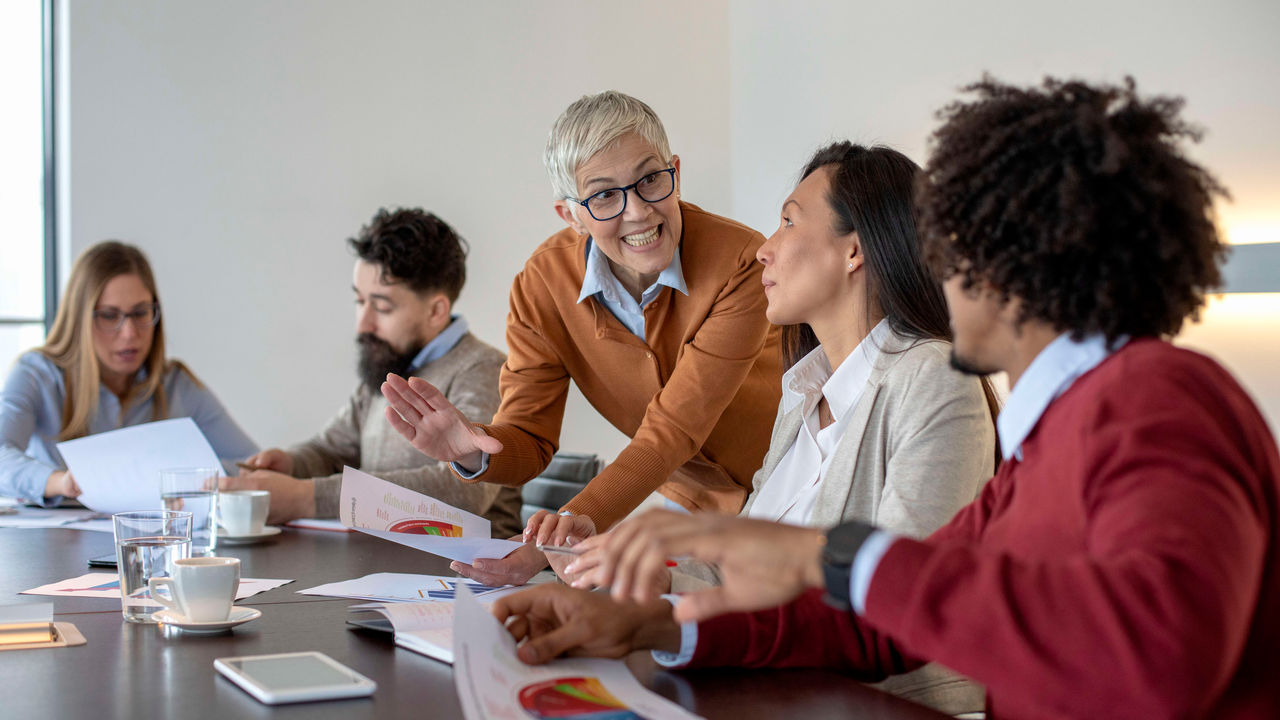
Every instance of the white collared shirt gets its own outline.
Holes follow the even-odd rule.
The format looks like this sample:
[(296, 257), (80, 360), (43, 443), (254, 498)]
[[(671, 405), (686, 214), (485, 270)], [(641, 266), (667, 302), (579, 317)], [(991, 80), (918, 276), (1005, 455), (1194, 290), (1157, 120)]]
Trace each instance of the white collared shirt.
[[(787, 371), (782, 378), (783, 399), (782, 412), (788, 412), (801, 405), (803, 421), (794, 442), (772, 472), (748, 512), (748, 517), (808, 525), (835, 449), (843, 436), (853, 409), (861, 398), (884, 341), (891, 331), (887, 321), (881, 320), (840, 365), (833, 371), (822, 348), (816, 348)], [(818, 405), (825, 396), (834, 421), (825, 428), (820, 427)]]

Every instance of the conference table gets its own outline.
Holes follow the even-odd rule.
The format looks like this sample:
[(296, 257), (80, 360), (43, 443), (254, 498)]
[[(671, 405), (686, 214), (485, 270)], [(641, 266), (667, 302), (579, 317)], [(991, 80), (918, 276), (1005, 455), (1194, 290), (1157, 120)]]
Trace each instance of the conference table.
[[(389, 633), (347, 629), (348, 606), (360, 601), (297, 594), (298, 590), (378, 572), (396, 572), (453, 575), (445, 559), (359, 533), (286, 528), (271, 541), (251, 546), (220, 546), (217, 555), (241, 558), (243, 577), (293, 579), (291, 583), (240, 601), (238, 605), (259, 608), (263, 616), (220, 635), (191, 635), (170, 627), (125, 623), (117, 599), (17, 595), (22, 591), (88, 573), (87, 559), (114, 552), (111, 533), (64, 529), (0, 529), (0, 604), (53, 600), (56, 621), (73, 623), (88, 641), (77, 647), (0, 651), (0, 673), (6, 691), (0, 701), (0, 717), (31, 718), (260, 718), (461, 718), (451, 666), (395, 646)], [(837, 673), (818, 670), (754, 670), (734, 669), (670, 672), (657, 667), (647, 653), (633, 653), (625, 662), (644, 686), (707, 718), (867, 718), (891, 720), (936, 719), (946, 716), (886, 694)], [(377, 682), (377, 691), (369, 698), (275, 706), (263, 705), (214, 671), (213, 661), (219, 657), (315, 650), (324, 653)]]

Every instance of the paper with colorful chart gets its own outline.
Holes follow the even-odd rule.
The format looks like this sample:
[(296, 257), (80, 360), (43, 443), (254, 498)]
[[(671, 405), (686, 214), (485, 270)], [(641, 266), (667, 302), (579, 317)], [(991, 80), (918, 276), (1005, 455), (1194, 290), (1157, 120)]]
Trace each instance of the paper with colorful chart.
[(453, 645), (455, 684), (465, 718), (469, 720), (540, 720), (553, 718), (569, 720), (631, 720), (636, 718), (689, 720), (698, 717), (676, 704), (644, 688), (629, 671), (623, 661), (591, 658), (562, 658), (540, 666), (526, 665), (517, 658), (515, 641), (510, 634), (464, 585), (458, 588), (454, 610)]
[(380, 479), (350, 467), (344, 467), (340, 496), (339, 518), (344, 526), (387, 540), (451, 559), (471, 564), (478, 558), (502, 558), (523, 545), (519, 542), (492, 539), (489, 520), (436, 499)]

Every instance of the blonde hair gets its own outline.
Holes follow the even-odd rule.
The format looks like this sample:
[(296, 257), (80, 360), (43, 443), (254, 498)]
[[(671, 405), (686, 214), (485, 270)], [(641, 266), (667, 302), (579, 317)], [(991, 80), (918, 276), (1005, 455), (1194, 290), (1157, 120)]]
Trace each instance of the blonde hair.
[[(153, 273), (146, 258), (136, 247), (117, 241), (105, 241), (88, 248), (76, 260), (52, 326), (44, 345), (36, 349), (61, 369), (66, 389), (58, 441), (81, 437), (88, 434), (90, 422), (98, 408), (100, 369), (94, 346), (94, 309), (105, 287), (112, 278), (124, 275), (136, 275), (151, 294), (154, 302), (160, 304)], [(175, 367), (190, 375), (190, 371), (178, 361), (166, 361), (164, 349), (163, 315), (154, 328), (150, 350), (144, 364), (148, 374), (144, 382), (131, 386), (121, 403), (121, 417), (132, 402), (153, 401), (152, 420), (166, 419), (168, 410), (163, 382), (168, 370)]]
[(665, 129), (655, 112), (644, 102), (620, 92), (609, 90), (597, 94), (584, 96), (570, 105), (555, 122), (549, 134), (544, 153), (544, 161), (557, 199), (577, 200), (576, 172), (579, 166), (626, 134), (635, 133), (650, 144), (665, 163), (672, 158)]

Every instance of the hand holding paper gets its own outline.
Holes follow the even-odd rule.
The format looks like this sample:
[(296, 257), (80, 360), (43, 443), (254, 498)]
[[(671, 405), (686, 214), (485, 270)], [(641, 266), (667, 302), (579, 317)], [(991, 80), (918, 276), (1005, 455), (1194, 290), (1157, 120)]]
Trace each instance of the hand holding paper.
[(137, 425), (62, 442), (57, 445), (63, 460), (81, 490), (78, 500), (87, 507), (102, 513), (112, 513), (160, 507), (159, 470), (169, 468), (220, 467), (220, 461), (207, 440), (191, 418), (183, 417)]
[(514, 541), (492, 539), (489, 520), (425, 495), (390, 483), (349, 467), (345, 467), (340, 495), (339, 518), (344, 525), (368, 534), (454, 560), (472, 564), (478, 558), (502, 558), (524, 545)]

